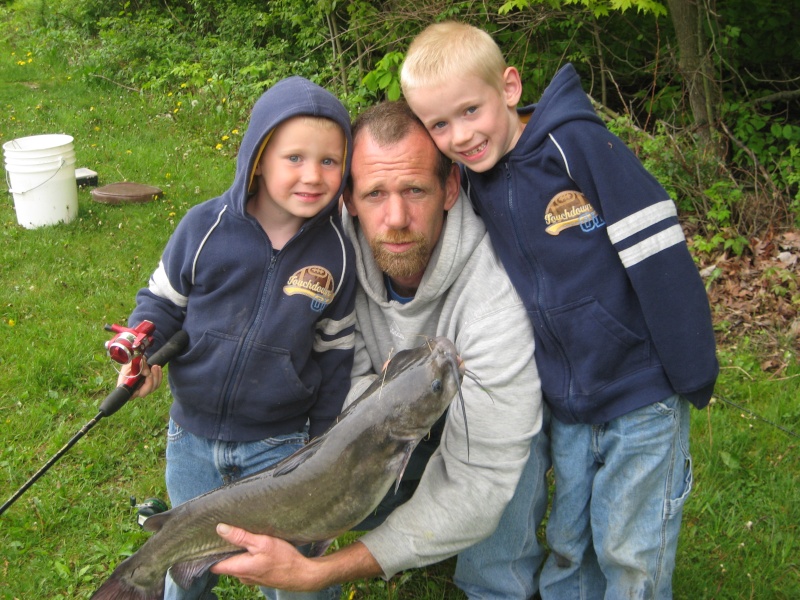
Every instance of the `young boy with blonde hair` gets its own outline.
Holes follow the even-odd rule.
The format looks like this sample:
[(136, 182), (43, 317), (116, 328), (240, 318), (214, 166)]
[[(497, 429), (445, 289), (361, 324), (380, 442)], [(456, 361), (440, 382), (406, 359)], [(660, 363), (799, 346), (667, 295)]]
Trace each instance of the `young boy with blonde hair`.
[[(354, 338), (355, 251), (343, 232), (337, 204), (348, 178), (352, 147), (349, 112), (333, 94), (308, 80), (297, 76), (278, 81), (257, 100), (239, 150), (233, 183), (223, 194), (193, 207), (178, 224), (147, 287), (140, 289), (129, 324), (148, 319), (156, 325), (156, 348), (180, 329), (187, 331), (190, 340), (186, 352), (171, 361), (168, 376), (173, 399), (167, 438), (166, 486), (173, 506), (274, 464), (325, 431), (339, 415), (350, 384)], [(216, 578), (205, 574), (187, 591), (167, 577), (165, 598), (169, 600), (207, 598)], [(160, 385), (162, 370), (155, 366), (143, 372), (147, 377), (138, 395), (145, 395)]]
[(537, 104), (517, 109), (523, 88), (518, 70), (506, 64), (498, 46), (487, 33), (467, 25), (449, 22), (430, 26), (412, 42), (400, 74), (404, 95), (443, 153), (462, 164), (470, 199), (484, 220), (500, 258), (525, 303), (534, 328), (537, 360), (544, 397), (552, 411), (551, 442), (556, 486), (546, 534), (551, 551), (539, 578), (542, 599), (595, 598), (669, 598), (683, 505), (693, 485), (689, 445), (689, 406), (705, 407), (711, 396), (719, 369), (706, 291), (687, 247), (673, 201), (628, 148), (598, 118), (571, 64), (560, 68)]

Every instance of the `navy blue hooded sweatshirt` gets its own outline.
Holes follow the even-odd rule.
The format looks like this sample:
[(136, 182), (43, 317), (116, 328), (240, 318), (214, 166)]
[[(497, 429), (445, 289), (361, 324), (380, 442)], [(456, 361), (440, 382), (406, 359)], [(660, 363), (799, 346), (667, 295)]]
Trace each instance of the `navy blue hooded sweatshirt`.
[[(156, 324), (155, 349), (182, 327), (190, 337), (188, 349), (169, 363), (169, 381), (174, 400), (170, 412), (172, 419), (197, 436), (228, 441), (251, 441), (302, 430), (309, 419), (311, 437), (322, 434), (338, 415), (349, 387), (353, 350), (355, 269), (353, 248), (342, 232), (337, 202), (348, 175), (352, 150), (349, 116), (342, 104), (326, 90), (300, 77), (291, 77), (274, 85), (256, 102), (238, 154), (235, 178), (228, 191), (189, 210), (172, 235), (148, 286), (137, 293), (137, 306), (128, 321), (133, 325), (146, 318)], [(301, 230), (276, 254), (261, 224), (246, 211), (251, 179), (269, 133), (282, 122), (301, 114), (333, 119), (347, 135), (342, 187), (328, 206), (302, 226)]]
[(486, 224), (502, 262), (525, 303), (534, 327), (537, 363), (544, 395), (556, 418), (565, 423), (603, 423), (678, 392), (699, 408), (708, 404), (719, 371), (707, 293), (687, 247), (673, 201), (627, 146), (607, 129), (594, 110), (572, 65), (566, 65), (557, 73), (537, 104), (518, 110), (527, 123), (517, 144), (496, 166), (484, 173), (466, 172), (469, 195)]

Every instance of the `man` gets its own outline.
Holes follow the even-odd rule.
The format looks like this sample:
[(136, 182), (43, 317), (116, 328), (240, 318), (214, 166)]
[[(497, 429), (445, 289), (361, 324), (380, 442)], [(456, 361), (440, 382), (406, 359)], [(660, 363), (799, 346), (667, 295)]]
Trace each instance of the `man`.
[[(535, 593), (537, 572), (544, 556), (535, 534), (546, 510), (547, 488), (544, 477), (549, 464), (546, 436), (540, 432), (543, 410), (529, 321), (520, 300), (495, 255), (483, 225), (460, 189), (458, 168), (438, 151), (425, 130), (404, 103), (384, 103), (362, 114), (355, 122), (351, 186), (345, 194), (345, 230), (356, 247), (359, 286), (356, 299), (356, 350), (350, 399), (355, 399), (376, 376), (391, 353), (417, 346), (427, 337), (445, 336), (453, 341), (469, 373), (462, 384), (469, 429), (469, 454), (465, 424), (458, 410), (448, 411), (438, 447), (432, 452), (413, 496), (386, 516), (386, 521), (344, 549), (320, 558), (308, 559), (280, 540), (220, 525), (220, 535), (250, 552), (219, 563), (212, 571), (237, 576), (244, 582), (297, 591), (319, 590), (336, 583), (377, 576), (388, 578), (403, 569), (422, 566), (459, 554), (454, 581), (471, 598), (527, 599)], [(397, 503), (390, 493), (385, 501)]]

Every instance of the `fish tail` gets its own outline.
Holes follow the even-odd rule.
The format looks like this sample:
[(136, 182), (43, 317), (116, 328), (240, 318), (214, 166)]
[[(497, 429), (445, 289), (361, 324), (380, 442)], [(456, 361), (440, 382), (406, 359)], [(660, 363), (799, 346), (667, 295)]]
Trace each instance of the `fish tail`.
[(100, 587), (91, 597), (92, 600), (163, 600), (164, 584), (162, 579), (160, 586), (153, 588), (145, 589), (132, 583), (125, 578), (125, 576), (115, 571)]

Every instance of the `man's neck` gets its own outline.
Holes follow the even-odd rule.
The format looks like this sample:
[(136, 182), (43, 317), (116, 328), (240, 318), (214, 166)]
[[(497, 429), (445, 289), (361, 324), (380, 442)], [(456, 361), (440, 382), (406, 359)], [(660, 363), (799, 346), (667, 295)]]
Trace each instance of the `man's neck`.
[(409, 285), (399, 281), (384, 274), (385, 283), (390, 300), (395, 300), (402, 303), (410, 301), (415, 295), (418, 288), (418, 283)]

